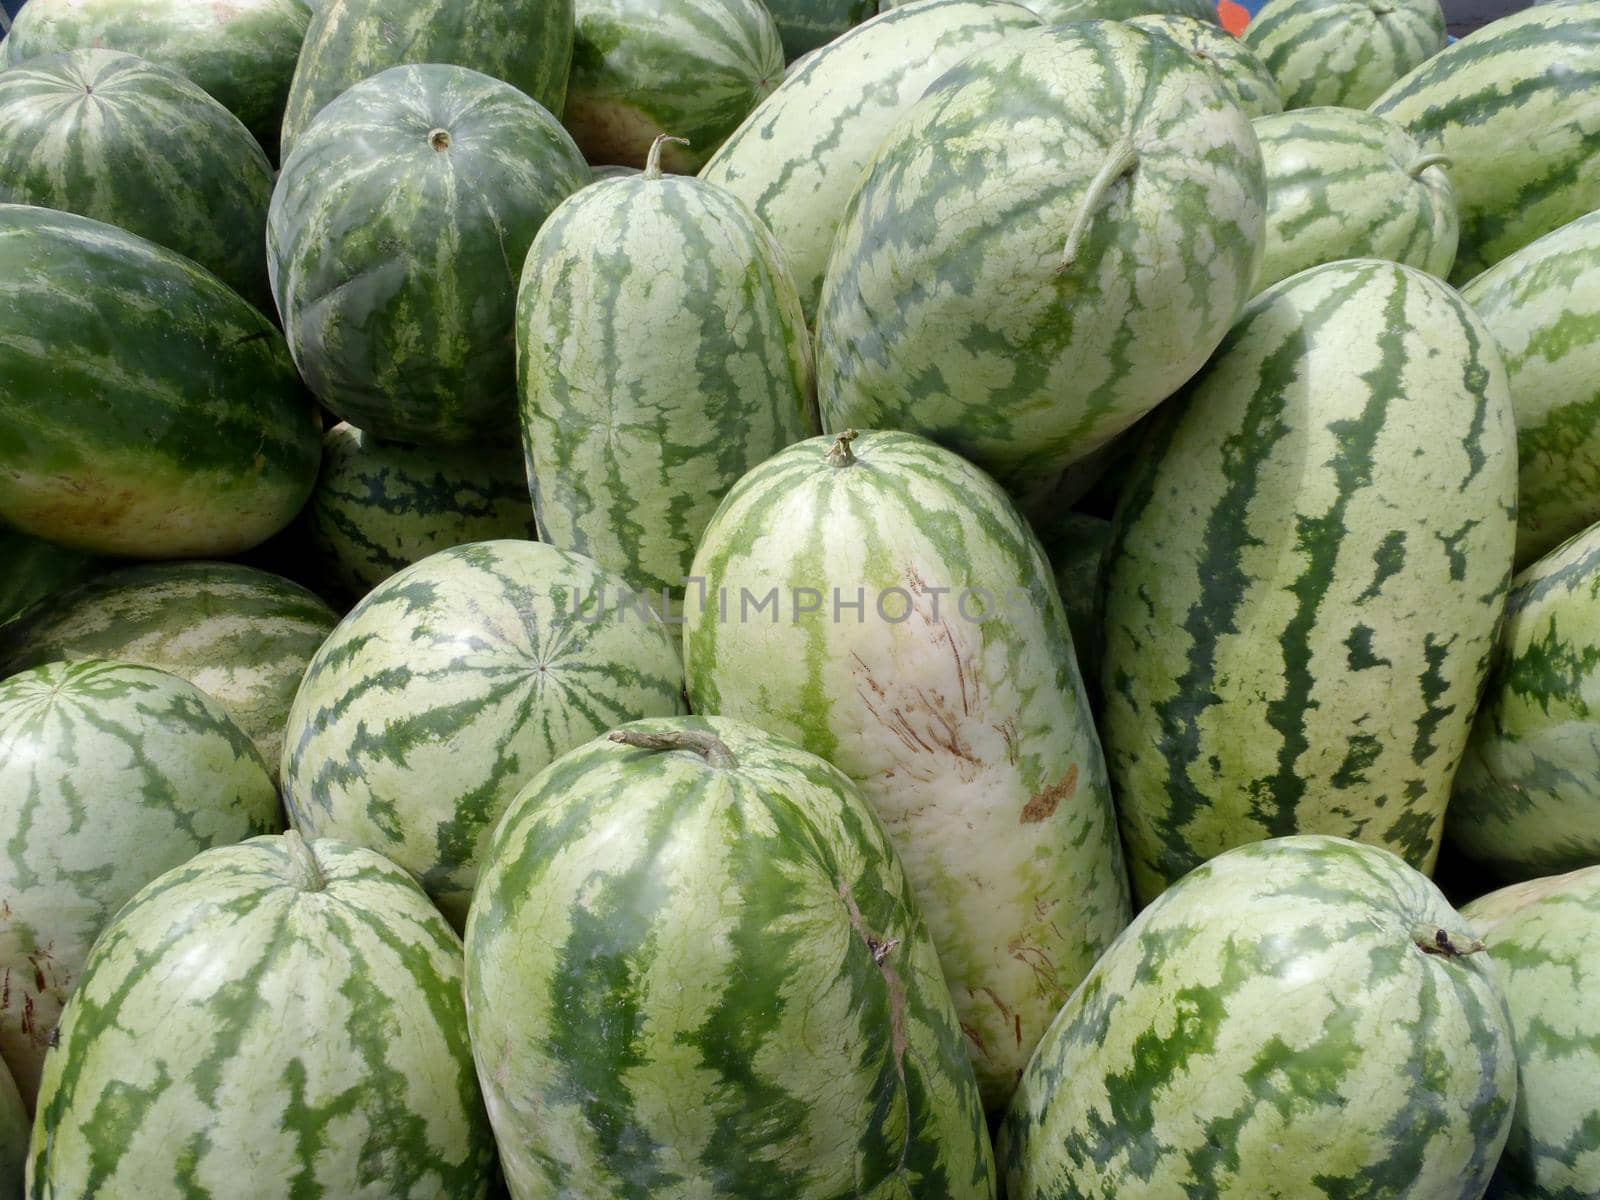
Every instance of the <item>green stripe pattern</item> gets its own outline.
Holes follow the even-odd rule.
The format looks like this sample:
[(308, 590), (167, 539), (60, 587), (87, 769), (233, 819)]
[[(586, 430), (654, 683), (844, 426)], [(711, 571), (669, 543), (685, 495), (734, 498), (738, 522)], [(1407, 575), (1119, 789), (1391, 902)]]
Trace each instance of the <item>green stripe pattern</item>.
[(267, 209), (273, 184), (272, 166), (243, 124), (202, 89), (179, 73), (119, 51), (81, 50), (31, 61), (0, 73), (0, 201), (72, 211), (123, 228), (196, 260), (260, 309), (270, 305), (263, 245)]
[(1266, 246), (1257, 287), (1259, 291), (1307, 268), (1344, 259), (1372, 257), (1408, 264), (1442, 279), (1448, 277), (1459, 237), (1457, 199), (1446, 165), (1426, 153), (1405, 130), (1383, 118), (1354, 108), (1321, 107), (1296, 109), (1254, 121), (1266, 169), (1268, 202)]
[(521, 450), (516, 445), (493, 442), (466, 448), (422, 447), (379, 440), (346, 423), (339, 423), (325, 435), (321, 471), (306, 514), (307, 545), (315, 561), (313, 572), (337, 596), (354, 602), (401, 569), (442, 550), (477, 541), (537, 537)]
[(0, 307), (7, 315), (0, 333), (0, 518), (17, 529), (90, 553), (153, 558), (231, 554), (260, 543), (291, 521), (311, 490), (321, 449), (318, 416), (302, 389), (281, 336), (273, 325), (206, 270), (162, 246), (89, 218), (30, 206), (0, 204)]
[(0, 1194), (8, 1197), (24, 1195), (25, 1170), (30, 1128), (30, 1122), (16, 1086), (4, 1064), (0, 1061)]
[(60, 1045), (47, 1062), (31, 1149), (28, 1200), (142, 1196), (234, 1200), (244, 1194), (327, 1200), (400, 1197), (475, 1200), (487, 1196), (495, 1152), (467, 1044), (461, 943), (405, 872), (371, 851), (327, 841), (304, 842), (293, 832), (205, 852), (154, 880), (124, 908), (96, 945), (61, 1026)]
[(942, 76), (889, 133), (867, 168), (841, 223), (826, 275), (817, 320), (819, 392), (825, 428), (900, 428), (929, 436), (985, 468), (1016, 496), (1027, 498), (1138, 419), (1202, 366), (1249, 296), (1261, 250), (1266, 192), (1259, 150), (1248, 120), (1208, 69), (1171, 40), (1106, 20), (1022, 32), (974, 53)]
[(848, 1197), (993, 1200), (995, 1180), (981, 1105), (934, 946), (884, 829), (850, 781), (826, 762), (740, 721), (682, 718), (629, 724), (618, 734), (660, 739), (660, 749), (595, 740), (563, 756), (527, 785), (495, 836), (467, 930), (467, 1005), (474, 1049), (511, 1190), (519, 1199), (824, 1200)]
[(119, 569), (41, 602), (0, 629), (0, 677), (59, 659), (105, 658), (150, 666), (182, 677), (219, 702), (234, 722), (251, 738), (276, 779), (285, 722), (296, 688), (313, 653), (338, 622), (337, 614), (309, 590), (269, 573), (233, 563), (204, 562), (163, 564)]
[(540, 543), (498, 540), (449, 549), (411, 566), (378, 586), (346, 617), (313, 657), (289, 713), (282, 766), (283, 794), (295, 826), (318, 837), (334, 837), (377, 850), (414, 873), (457, 928), (463, 923), (482, 853), (499, 818), (524, 784), (563, 752), (626, 720), (682, 713), (682, 671), (676, 647), (664, 624), (619, 599), (625, 584), (587, 558)]
[(829, 253), (840, 220), (865, 166), (894, 123), (918, 100), (929, 84), (971, 52), (1039, 22), (1029, 10), (1002, 0), (923, 0), (879, 15), (808, 57), (741, 125), (702, 169), (700, 178), (727, 189), (752, 208), (782, 244), (809, 322), (814, 317)]
[(1600, 528), (1591, 528), (1518, 575), (1508, 601), (1495, 664), (1454, 787), (1447, 830), (1452, 843), (1504, 877), (1523, 879), (1600, 862), (1600, 647)]
[(1103, 562), (1112, 536), (1112, 523), (1107, 519), (1078, 513), (1067, 513), (1044, 536), (1044, 546), (1065, 611), (1080, 672), (1092, 701), (1097, 690), (1104, 632), (1101, 579)]
[[(1141, 30), (1170, 37), (1216, 73), (1230, 97), (1252, 119), (1282, 111), (1283, 104), (1276, 79), (1255, 53), (1239, 39), (1209, 19), (1185, 14), (1154, 14), (1130, 18), (1126, 23)], [(1208, 8), (1213, 17), (1216, 11)]]
[(1125, 21), (1144, 16), (1157, 15), (1181, 16), (1214, 24), (1219, 24), (1218, 11), (1209, 0), (1036, 0), (1028, 5), (1048, 26), (1087, 20), (1108, 20)]
[(538, 527), (551, 544), (588, 555), (638, 588), (679, 595), (700, 538), (720, 499), (746, 471), (795, 441), (816, 433), (810, 340), (781, 248), (753, 213), (733, 195), (697, 179), (666, 177), (658, 170), (584, 189), (562, 204), (541, 231), (527, 258), (518, 300), (517, 339), (523, 438)]
[(124, 903), (153, 878), (211, 847), (280, 829), (277, 790), (257, 751), (216, 702), (179, 677), (152, 668), (100, 660), (47, 664), (0, 681), (0, 947), (0, 1057), (31, 1105), (45, 1054), (64, 1004), (77, 986), (91, 944)]
[(1269, 0), (1247, 24), (1241, 40), (1263, 61), (1275, 77), (1286, 109), (1325, 106), (1364, 108), (1399, 79), (1445, 48), (1447, 37), (1445, 16), (1439, 0)]
[(766, 5), (776, 21), (786, 58), (791, 62), (840, 38), (852, 28), (874, 15), (878, 7), (874, 0), (766, 0)]
[(20, 533), (0, 528), (0, 560), (8, 567), (0, 579), (0, 625), (43, 597), (57, 593), (102, 573), (106, 568), (103, 560)]
[(1587, 215), (1535, 241), (1478, 276), (1462, 289), (1463, 298), (1482, 317), (1498, 344), (1507, 367), (1518, 429), (1519, 475), (1517, 565), (1520, 570), (1600, 520), (1600, 310), (1600, 214)]
[(1387, 846), (1422, 871), (1432, 870), (1450, 789), (1487, 668), (1510, 574), (1515, 504), (1514, 430), (1504, 368), (1484, 326), (1447, 285), (1412, 268), (1375, 260), (1353, 260), (1304, 271), (1254, 300), (1217, 355), (1148, 439), (1121, 501), (1107, 569), (1101, 725), (1137, 897), (1146, 901), (1208, 858), (1241, 843), (1297, 833), (1335, 834)]
[(762, 0), (689, 0), (666, 6), (658, 0), (577, 0), (574, 55), (563, 121), (590, 162), (644, 167), (654, 139), (664, 133), (687, 141), (663, 146), (661, 161), (667, 170), (693, 174), (783, 78), (785, 62), (777, 26)]
[(89, 0), (30, 0), (25, 13), (19, 11), (10, 34), (0, 44), (0, 66), (13, 66), (27, 60), (69, 51), (95, 48), (122, 51), (179, 71), (217, 100), (244, 124), (266, 153), (276, 162), (280, 126), (290, 82), (311, 17), (311, 8), (302, 0)]
[(515, 368), (512, 326), (519, 273), (533, 236), (558, 202), (591, 180), (578, 148), (547, 110), (506, 84), (458, 66), (424, 65), (391, 68), (350, 88), (320, 114), (285, 162), (272, 198), (267, 230), (268, 269), (291, 351), (308, 385), (330, 410), (377, 437), (432, 445), (508, 436), (515, 428)]
[(1463, 284), (1524, 245), (1600, 206), (1600, 141), (1592, 133), (1600, 119), (1600, 2), (1537, 6), (1496, 20), (1452, 45), (1404, 77), (1372, 103), (1371, 110), (1408, 128), (1428, 151), (1448, 154), (1460, 204), (1462, 234), (1452, 281)]
[(693, 711), (746, 720), (824, 757), (856, 781), (894, 838), (931, 929), (989, 1110), (1002, 1108), (1037, 1041), (1061, 1004), (1129, 918), (1127, 889), (1101, 753), (1049, 566), (1030, 530), (991, 479), (959, 457), (913, 434), (863, 434), (848, 453), (825, 437), (799, 443), (754, 469), (731, 490), (705, 534), (692, 574), (706, 582), (686, 594), (685, 658)]
[(999, 1135), (997, 1150), (1009, 1200), (1105, 1197), (1303, 1197), (1437, 1200), (1481, 1197), (1507, 1135), (1516, 1089), (1516, 1064), (1506, 1008), (1489, 964), (1460, 917), (1429, 881), (1384, 850), (1331, 837), (1297, 836), (1240, 848), (1203, 866), (1139, 915), (1065, 1007), (1032, 1062)]

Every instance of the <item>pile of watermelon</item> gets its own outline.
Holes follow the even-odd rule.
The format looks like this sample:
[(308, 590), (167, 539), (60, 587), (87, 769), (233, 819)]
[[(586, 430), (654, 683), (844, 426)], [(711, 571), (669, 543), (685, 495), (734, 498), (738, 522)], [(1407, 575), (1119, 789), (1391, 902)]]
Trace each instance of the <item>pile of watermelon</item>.
[(478, 1200), (1256, 1200), (1572, 1200), (1600, 1197), (1600, 0), (1555, 0), (1450, 41), (1438, 0), (1273, 0), (1236, 36), (1206, 0), (33, 0), (29, 0), (0, 44), (0, 1200)]

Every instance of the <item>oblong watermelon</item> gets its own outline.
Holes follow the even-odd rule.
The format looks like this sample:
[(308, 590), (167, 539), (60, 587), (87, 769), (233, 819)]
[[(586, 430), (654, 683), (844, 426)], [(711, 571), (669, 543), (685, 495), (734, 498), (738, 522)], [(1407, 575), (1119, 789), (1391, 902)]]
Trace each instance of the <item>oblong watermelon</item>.
[(1343, 259), (1369, 257), (1391, 259), (1447, 279), (1454, 259), (1460, 229), (1456, 195), (1443, 156), (1427, 154), (1404, 129), (1372, 113), (1341, 107), (1299, 108), (1255, 121), (1267, 177), (1266, 243), (1257, 286), (1261, 290), (1306, 268)]
[(1072, 650), (1066, 618), (1038, 542), (994, 482), (957, 456), (913, 434), (883, 432), (802, 441), (756, 468), (730, 491), (703, 537), (686, 600), (685, 657), (692, 710), (750, 721), (827, 759), (854, 779), (885, 822), (928, 919), (989, 1109), (1003, 1106), (1040, 1035), (1078, 981), (1129, 919), (1127, 889), (1100, 749)]
[(7, 307), (0, 333), (0, 519), (23, 531), (89, 553), (152, 558), (230, 554), (260, 543), (291, 521), (311, 490), (320, 452), (319, 417), (303, 391), (281, 336), (271, 322), (208, 272), (170, 250), (89, 218), (30, 206), (0, 204), (0, 271)]
[(1496, 20), (1455, 43), (1401, 79), (1370, 105), (1373, 111), (1407, 128), (1429, 152), (1448, 154), (1460, 204), (1462, 232), (1452, 280), (1461, 284), (1540, 236), (1600, 206), (1600, 2), (1542, 5)]
[(439, 1200), (476, 1200), (487, 1195), (495, 1148), (474, 1075), (464, 1013), (461, 943), (405, 872), (371, 851), (289, 833), (207, 851), (150, 883), (126, 906), (97, 942), (46, 1066), (28, 1169), (31, 1198), (183, 1194), (196, 1200), (231, 1200), (265, 1191), (319, 1197), (435, 1197)]
[(0, 72), (0, 201), (72, 211), (123, 228), (194, 259), (260, 309), (270, 305), (263, 241), (274, 171), (260, 148), (240, 121), (196, 84), (173, 70), (121, 52), (87, 49), (36, 59)]
[(625, 583), (587, 558), (540, 543), (500, 540), (463, 546), (431, 556), (381, 583), (345, 618), (312, 659), (289, 713), (282, 764), (284, 799), (297, 828), (376, 849), (415, 874), (458, 929), (463, 922), (484, 849), (497, 821), (525, 782), (566, 750), (628, 720), (683, 712), (682, 667), (669, 628), (624, 599)]
[(1447, 40), (1445, 15), (1439, 0), (1268, 0), (1248, 23), (1241, 39), (1266, 65), (1277, 81), (1286, 110), (1317, 106), (1366, 107), (1395, 82), (1444, 48)]
[(814, 317), (828, 255), (841, 217), (868, 161), (896, 120), (919, 99), (929, 84), (971, 52), (1040, 22), (1029, 9), (1002, 0), (923, 0), (875, 17), (807, 57), (743, 123), (701, 169), (701, 179), (727, 189), (754, 210), (782, 245), (808, 321)]
[(819, 392), (825, 428), (901, 428), (929, 436), (987, 469), (1016, 496), (1030, 498), (1155, 406), (1205, 362), (1250, 294), (1261, 249), (1265, 195), (1260, 153), (1248, 120), (1210, 70), (1170, 39), (1107, 20), (1025, 31), (974, 53), (943, 75), (889, 133), (866, 170), (843, 218), (827, 270), (816, 323)]
[(1508, 1133), (1516, 1090), (1516, 1061), (1507, 1009), (1482, 946), (1436, 888), (1391, 853), (1335, 838), (1302, 835), (1247, 846), (1208, 862), (1139, 915), (1065, 1007), (1031, 1064), (1000, 1133), (997, 1150), (1009, 1200), (1073, 1197), (1185, 1196), (1194, 1198), (1356, 1196), (1419, 1200), (1482, 1196)]
[(6, 563), (6, 571), (0, 575), (0, 625), (41, 598), (64, 590), (104, 572), (108, 568), (104, 560), (0, 527), (0, 562)]
[(1504, 367), (1487, 331), (1450, 287), (1416, 269), (1374, 259), (1313, 267), (1254, 300), (1213, 360), (1158, 425), (1123, 492), (1106, 577), (1106, 636), (1101, 723), (1136, 894), (1146, 901), (1208, 858), (1244, 842), (1296, 833), (1338, 834), (1388, 846), (1421, 870), (1432, 870), (1450, 789), (1488, 664), (1510, 574), (1515, 502), (1514, 429)]
[(528, 476), (541, 534), (554, 545), (588, 555), (638, 588), (670, 596), (681, 595), (701, 535), (724, 494), (745, 472), (788, 445), (816, 433), (810, 338), (781, 248), (749, 208), (725, 190), (696, 179), (666, 177), (655, 164), (641, 175), (584, 188), (562, 204), (539, 233), (525, 263), (517, 313), (518, 376)]
[(1276, 80), (1258, 56), (1239, 39), (1209, 19), (1179, 14), (1152, 14), (1128, 19), (1126, 23), (1139, 29), (1168, 36), (1217, 73), (1230, 96), (1251, 119), (1283, 111), (1283, 103)]
[(268, 269), (291, 352), (308, 385), (330, 410), (378, 438), (446, 444), (514, 433), (516, 404), (513, 316), (521, 264), (538, 228), (558, 202), (589, 181), (588, 169), (573, 142), (548, 111), (507, 84), (459, 66), (426, 65), (391, 68), (350, 88), (321, 113), (286, 160), (273, 194), (267, 228)]
[(467, 1004), (473, 1044), (511, 1189), (519, 1198), (693, 1196), (711, 1200), (832, 1200), (842, 1196), (991, 1199), (996, 1184), (981, 1105), (934, 946), (885, 831), (847, 778), (824, 761), (739, 721), (681, 718), (636, 722), (563, 755), (527, 785), (494, 836), (467, 930)]
[(52, 663), (0, 680), (0, 827), (6, 830), (0, 874), (0, 1055), (31, 1107), (43, 1062), (63, 1006), (76, 987), (90, 946), (117, 911), (146, 883), (203, 850), (280, 829), (278, 792), (256, 749), (214, 700), (175, 675), (145, 667), (93, 659), (71, 663)]
[(0, 1193), (9, 1196), (24, 1196), (27, 1149), (31, 1124), (17, 1088), (4, 1063), (0, 1061)]

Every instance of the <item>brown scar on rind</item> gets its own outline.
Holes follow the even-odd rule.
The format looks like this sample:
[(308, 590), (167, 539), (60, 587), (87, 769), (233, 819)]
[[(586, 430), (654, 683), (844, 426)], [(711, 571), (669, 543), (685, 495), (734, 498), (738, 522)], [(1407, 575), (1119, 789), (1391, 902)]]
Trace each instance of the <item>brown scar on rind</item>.
[(1054, 814), (1062, 800), (1070, 798), (1075, 792), (1079, 777), (1079, 766), (1073, 763), (1059, 783), (1050, 786), (1032, 797), (1023, 808), (1020, 819), (1021, 823), (1036, 823), (1044, 821)]

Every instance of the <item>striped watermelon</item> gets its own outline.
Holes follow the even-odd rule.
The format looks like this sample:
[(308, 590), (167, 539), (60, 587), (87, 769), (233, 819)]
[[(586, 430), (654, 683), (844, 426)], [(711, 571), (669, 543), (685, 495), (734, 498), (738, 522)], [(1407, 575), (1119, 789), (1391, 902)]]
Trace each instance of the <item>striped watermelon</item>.
[(0, 1061), (0, 1194), (9, 1197), (21, 1196), (24, 1192), (26, 1154), (30, 1128), (30, 1122), (16, 1086), (4, 1064)]
[(1447, 40), (1445, 15), (1439, 0), (1268, 0), (1246, 26), (1241, 39), (1266, 65), (1276, 79), (1286, 109), (1319, 106), (1366, 107), (1395, 82), (1443, 49)]
[(1015, 495), (1037, 495), (1069, 464), (1093, 452), (1148, 411), (1203, 364), (1249, 295), (1261, 250), (1265, 185), (1255, 135), (1212, 71), (1168, 38), (1104, 20), (1025, 31), (973, 54), (942, 77), (886, 136), (842, 219), (827, 271), (817, 321), (819, 391), (825, 427), (903, 428), (932, 437), (989, 470)]
[(1594, 700), (1600, 689), (1600, 527), (1593, 527), (1518, 575), (1508, 602), (1497, 659), (1458, 774), (1449, 811), (1448, 836), (1456, 846), (1503, 877), (1524, 878), (1600, 863), (1600, 732)]
[(1600, 519), (1600, 497), (1593, 482), (1600, 476), (1600, 215), (1587, 215), (1527, 245), (1471, 281), (1462, 291), (1463, 298), (1482, 317), (1499, 346), (1507, 366), (1517, 422), (1520, 469), (1516, 566), (1523, 568)]
[(289, 714), (282, 766), (283, 791), (294, 825), (312, 835), (339, 838), (380, 851), (415, 874), (458, 929), (463, 922), (483, 850), (499, 818), (522, 786), (558, 755), (618, 723), (683, 711), (681, 664), (666, 626), (624, 602), (622, 581), (584, 557), (538, 543), (501, 540), (453, 548), (411, 566), (378, 586), (345, 618), (312, 659)]
[(1283, 103), (1276, 81), (1266, 66), (1244, 43), (1208, 18), (1176, 14), (1154, 14), (1128, 19), (1127, 24), (1145, 31), (1169, 36), (1217, 74), (1230, 97), (1251, 119), (1282, 111)]
[(59, 1049), (47, 1060), (29, 1166), (29, 1200), (124, 1196), (235, 1200), (244, 1195), (325, 1198), (422, 1197), (473, 1200), (487, 1195), (495, 1148), (473, 1072), (462, 995), (461, 944), (405, 872), (371, 851), (289, 833), (205, 852), (156, 879), (132, 900), (97, 942), (62, 1024)]
[(1304, 269), (1342, 259), (1368, 257), (1391, 259), (1446, 279), (1454, 259), (1459, 231), (1457, 204), (1445, 156), (1426, 153), (1405, 130), (1383, 118), (1347, 107), (1301, 108), (1255, 121), (1266, 171), (1268, 204), (1266, 245), (1257, 287), (1261, 290)]
[(524, 447), (539, 529), (551, 544), (592, 556), (602, 567), (659, 596), (680, 594), (701, 535), (723, 495), (745, 472), (789, 444), (816, 432), (810, 340), (781, 249), (750, 209), (725, 191), (696, 179), (662, 176), (656, 148), (644, 174), (583, 189), (560, 206), (537, 236), (526, 261), (518, 302), (517, 339)]
[(215, 277), (172, 251), (95, 220), (36, 207), (0, 204), (0, 270), (7, 312), (0, 330), (0, 518), (17, 529), (90, 553), (139, 557), (179, 557), (234, 553), (260, 543), (289, 522), (312, 489), (320, 450), (318, 416), (304, 394), (278, 330)]
[(655, 139), (664, 133), (686, 140), (666, 147), (662, 161), (669, 170), (693, 174), (784, 76), (784, 56), (776, 24), (762, 0), (576, 0), (575, 51), (562, 120), (590, 162), (643, 167)]
[(126, 52), (176, 70), (203, 88), (242, 122), (272, 160), (277, 158), (279, 129), (292, 74), (312, 13), (305, 0), (70, 0), (29, 0), (0, 47), (0, 66), (12, 66), (32, 59), (73, 50), (100, 48)]
[(876, 0), (766, 0), (766, 5), (776, 21), (785, 55), (791, 62), (814, 50), (824, 47), (873, 15), (877, 9)]
[(341, 597), (356, 601), (392, 574), (436, 552), (467, 543), (502, 538), (537, 538), (521, 452), (514, 444), (489, 443), (465, 448), (419, 447), (376, 439), (347, 423), (339, 423), (325, 435), (321, 472), (307, 511), (307, 544), (316, 562), (314, 573)]
[(1160, 15), (1182, 16), (1215, 24), (1219, 22), (1218, 12), (1211, 0), (1032, 0), (1029, 6), (1050, 26), (1075, 21), (1102, 19), (1113, 20), (1130, 20), (1141, 16)]
[(1400, 80), (1372, 104), (1372, 110), (1406, 127), (1429, 152), (1448, 154), (1460, 204), (1462, 233), (1452, 280), (1462, 284), (1531, 241), (1600, 206), (1600, 2), (1539, 6), (1494, 21), (1454, 44)]
[(974, 50), (1039, 23), (1036, 16), (1023, 7), (1000, 0), (923, 0), (882, 14), (812, 54), (741, 125), (703, 168), (700, 178), (731, 191), (768, 225), (786, 254), (808, 321), (814, 317), (828, 256), (841, 217), (863, 169), (890, 128), (936, 78)]
[(574, 0), (318, 0), (289, 87), (282, 125), (282, 142), (285, 161), (320, 111), (353, 85), (400, 65), (441, 64), (470, 68), (506, 82), (556, 115), (561, 114), (573, 48)]
[(272, 167), (243, 124), (201, 88), (175, 71), (120, 52), (87, 49), (33, 60), (0, 73), (0, 201), (64, 209), (127, 229), (197, 261), (259, 308), (270, 304), (262, 242), (273, 181)]
[(0, 630), (0, 678), (56, 659), (109, 658), (159, 668), (184, 678), (215, 699), (254, 743), (276, 779), (286, 717), (301, 677), (313, 653), (338, 622), (338, 616), (313, 593), (280, 577), (237, 564), (200, 562), (120, 568), (35, 605)]
[(106, 569), (103, 560), (13, 531), (0, 528), (0, 562), (6, 563), (6, 571), (0, 577), (0, 625), (39, 599), (85, 581)]
[(1529, 1200), (1559, 1200), (1600, 1194), (1600, 865), (1559, 877), (1513, 886), (1469, 904), (1461, 912), (1487, 944), (1488, 956), (1507, 998), (1518, 1059), (1518, 1097), (1510, 1135), (1488, 1195)]
[(512, 329), (518, 273), (534, 234), (558, 202), (590, 180), (588, 170), (574, 143), (545, 109), (509, 85), (460, 67), (425, 65), (392, 68), (349, 89), (320, 114), (285, 162), (272, 198), (267, 231), (268, 268), (291, 351), (309, 386), (329, 409), (375, 436), (413, 442), (460, 443), (482, 436), (501, 437), (515, 429), (515, 371)]
[(496, 833), (467, 930), (467, 1004), (474, 1051), (512, 1192), (521, 1200), (649, 1196), (657, 1200), (833, 1200), (840, 1197), (993, 1198), (993, 1166), (978, 1095), (934, 947), (884, 830), (848, 779), (825, 762), (740, 721), (684, 718), (636, 722), (564, 755), (528, 784)]
[(1092, 700), (1097, 691), (1103, 639), (1103, 612), (1101, 602), (1101, 578), (1103, 561), (1112, 536), (1112, 525), (1109, 520), (1085, 514), (1069, 513), (1053, 525), (1043, 543), (1065, 611), (1080, 672)]
[(1066, 619), (1037, 540), (992, 481), (965, 461), (913, 434), (884, 432), (803, 441), (757, 467), (730, 491), (705, 534), (692, 574), (707, 582), (686, 597), (685, 658), (693, 711), (748, 720), (827, 759), (855, 780), (889, 829), (928, 919), (989, 1109), (1003, 1106), (1039, 1037), (1068, 994), (1129, 919), (1128, 897), (1101, 754), (1072, 650)]
[(1449, 792), (1490, 657), (1510, 570), (1515, 506), (1514, 430), (1504, 368), (1487, 332), (1451, 288), (1417, 270), (1378, 260), (1352, 260), (1306, 271), (1259, 296), (1149, 442), (1122, 499), (1106, 571), (1103, 735), (1137, 896), (1148, 899), (1209, 858), (1241, 843), (1300, 832), (1344, 835), (1392, 848), (1421, 870), (1432, 870)]
[(63, 1005), (74, 990), (92, 942), (123, 904), (152, 879), (211, 846), (231, 843), (280, 828), (277, 790), (257, 751), (216, 702), (179, 677), (151, 668), (92, 659), (37, 667), (0, 682), (0, 828), (6, 829), (0, 881), (0, 1056), (30, 1103)]
[(1516, 1090), (1516, 1064), (1506, 1007), (1481, 944), (1431, 883), (1384, 850), (1330, 837), (1299, 836), (1244, 847), (1209, 862), (1139, 915), (1061, 1012), (1032, 1062), (1001, 1131), (997, 1148), (1009, 1200), (1067, 1197), (1349, 1197), (1436, 1200), (1481, 1197), (1506, 1138)]

